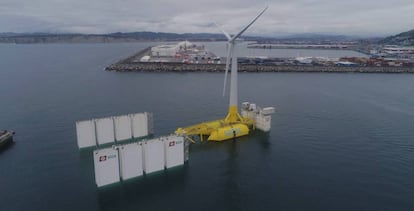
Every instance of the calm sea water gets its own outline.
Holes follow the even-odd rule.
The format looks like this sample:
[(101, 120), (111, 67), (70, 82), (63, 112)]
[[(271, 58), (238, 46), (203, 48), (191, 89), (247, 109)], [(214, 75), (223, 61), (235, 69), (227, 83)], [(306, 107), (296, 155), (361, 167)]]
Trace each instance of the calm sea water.
[(106, 65), (151, 44), (147, 43), (132, 44), (92, 44), (0, 45), (0, 129), (15, 129), (15, 144), (0, 152), (0, 210), (159, 210), (163, 209), (204, 210), (414, 210), (414, 74), (382, 74), (284, 73), (240, 74), (240, 100), (254, 102), (264, 106), (277, 106), (278, 112), (273, 116), (272, 131), (267, 134), (257, 132), (246, 137), (222, 143), (203, 143), (191, 146), (190, 162), (183, 167), (99, 191), (95, 186), (91, 151), (79, 152), (76, 143), (75, 121), (106, 116), (148, 111), (154, 113), (156, 135), (167, 135), (179, 127), (203, 121), (221, 118), (226, 114), (228, 99), (221, 96), (223, 73), (158, 73), (115, 73), (102, 71)]

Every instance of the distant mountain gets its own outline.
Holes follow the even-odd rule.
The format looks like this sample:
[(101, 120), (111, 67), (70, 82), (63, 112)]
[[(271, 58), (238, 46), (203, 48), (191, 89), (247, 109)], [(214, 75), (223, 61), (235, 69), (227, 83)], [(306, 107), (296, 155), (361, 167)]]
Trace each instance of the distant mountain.
[(0, 33), (0, 37), (6, 37), (18, 35), (18, 33), (6, 32), (2, 33)]
[(414, 46), (414, 29), (412, 30), (398, 34), (393, 36), (387, 37), (384, 39), (379, 41), (380, 44), (389, 45), (393, 45), (410, 46)]
[[(150, 41), (179, 41), (183, 40), (196, 41), (220, 41), (226, 39), (224, 35), (220, 34), (198, 33), (189, 33), (179, 34), (173, 33), (151, 32), (134, 32), (126, 33), (116, 32), (118, 33), (104, 34), (63, 34), (41, 33), (0, 33), (0, 43), (90, 43), (125, 42)], [(255, 37), (243, 37), (246, 39), (252, 39)]]
[[(203, 33), (186, 33), (182, 34), (158, 32), (148, 32), (145, 31), (141, 32), (134, 32), (124, 33), (120, 32), (107, 34), (65, 34), (41, 33), (0, 33), (0, 43), (98, 43), (121, 42), (155, 41), (180, 41), (184, 40), (195, 41), (224, 41), (226, 40), (225, 36), (221, 34)], [(291, 42), (294, 43), (319, 43), (321, 44), (335, 42), (343, 42), (357, 39), (354, 37), (335, 35), (305, 34), (297, 34), (275, 38), (270, 37), (250, 36), (242, 36), (243, 39), (251, 41), (257, 41), (261, 43), (276, 43), (280, 42), (287, 43)]]
[(202, 33), (189, 33), (179, 34), (175, 33), (153, 32), (149, 32), (143, 31), (145, 32), (140, 32), (120, 33), (122, 32), (113, 33), (105, 35), (103, 36), (106, 36), (114, 38), (131, 38), (149, 40), (224, 40), (225, 38), (224, 36), (220, 34)]
[(295, 34), (283, 37), (281, 38), (290, 39), (323, 39), (340, 40), (354, 40), (359, 38), (355, 36), (336, 35), (323, 34), (307, 33), (302, 33), (300, 34)]
[(0, 33), (0, 38), (2, 37), (6, 37), (23, 36), (37, 36), (52, 35), (52, 33), (37, 32), (33, 33), (22, 33), (6, 32), (2, 32), (4, 33)]
[(263, 39), (259, 40), (259, 43), (270, 43), (297, 44), (301, 43), (302, 44), (327, 44), (338, 43), (351, 42), (359, 40), (360, 38), (355, 36), (335, 35), (316, 34), (310, 33), (305, 33), (301, 34), (295, 34), (283, 36), (282, 37)]

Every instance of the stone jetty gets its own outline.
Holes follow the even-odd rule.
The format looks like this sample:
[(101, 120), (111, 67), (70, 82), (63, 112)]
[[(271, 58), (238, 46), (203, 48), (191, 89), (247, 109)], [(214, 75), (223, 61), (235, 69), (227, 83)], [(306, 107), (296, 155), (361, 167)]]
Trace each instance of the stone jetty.
[[(293, 65), (271, 65), (267, 64), (263, 65), (243, 64), (238, 65), (238, 72), (324, 72), (343, 73), (347, 72), (368, 73), (414, 73), (414, 67), (352, 67), (330, 66), (315, 66)], [(125, 63), (119, 62), (104, 68), (108, 71), (127, 72), (199, 72), (224, 72), (225, 66), (224, 64), (193, 64), (171, 63), (159, 63), (145, 62)]]

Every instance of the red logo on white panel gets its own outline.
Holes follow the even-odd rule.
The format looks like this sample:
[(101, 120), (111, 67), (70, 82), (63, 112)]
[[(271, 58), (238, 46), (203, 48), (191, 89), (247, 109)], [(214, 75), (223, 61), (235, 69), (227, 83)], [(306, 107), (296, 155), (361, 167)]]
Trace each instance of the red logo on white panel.
[(169, 147), (175, 146), (175, 141), (173, 141), (169, 143)]
[(104, 156), (100, 156), (99, 158), (99, 162), (106, 161), (107, 160), (107, 156), (106, 155)]

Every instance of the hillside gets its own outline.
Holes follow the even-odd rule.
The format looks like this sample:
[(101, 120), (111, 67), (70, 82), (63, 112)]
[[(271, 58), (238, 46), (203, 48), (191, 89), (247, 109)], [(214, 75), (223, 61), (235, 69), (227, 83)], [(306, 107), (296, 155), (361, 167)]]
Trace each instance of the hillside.
[[(108, 34), (63, 34), (41, 33), (0, 33), (0, 43), (15, 43), (19, 44), (30, 43), (100, 43), (123, 42), (156, 41), (180, 41), (184, 40), (195, 41), (224, 41), (226, 40), (225, 36), (221, 34), (205, 33), (186, 33), (180, 34), (174, 33), (152, 32), (147, 32), (136, 32), (122, 33), (120, 32)], [(257, 41), (260, 43), (305, 43), (324, 44), (329, 43), (352, 41), (358, 39), (355, 37), (337, 35), (302, 34), (301, 34), (288, 35), (290, 36), (278, 37), (241, 36), (244, 40)]]
[[(62, 34), (40, 33), (0, 33), (0, 43), (18, 43), (16, 44), (25, 43), (99, 43), (122, 42), (154, 41), (176, 41), (180, 40), (201, 41), (218, 41), (225, 40), (224, 36), (220, 34), (198, 33), (187, 33), (183, 34), (169, 33), (145, 32), (137, 32), (125, 33), (117, 32), (119, 33), (103, 34)], [(251, 39), (255, 37), (245, 37), (247, 39)]]
[(393, 45), (410, 46), (414, 46), (414, 29), (406, 32), (405, 32), (392, 36), (388, 37), (384, 39), (379, 42), (380, 44), (389, 45)]

